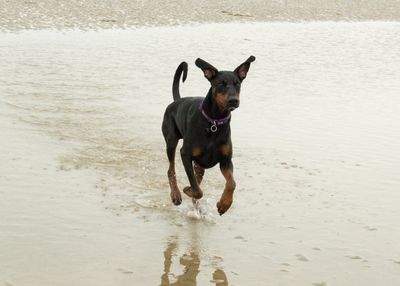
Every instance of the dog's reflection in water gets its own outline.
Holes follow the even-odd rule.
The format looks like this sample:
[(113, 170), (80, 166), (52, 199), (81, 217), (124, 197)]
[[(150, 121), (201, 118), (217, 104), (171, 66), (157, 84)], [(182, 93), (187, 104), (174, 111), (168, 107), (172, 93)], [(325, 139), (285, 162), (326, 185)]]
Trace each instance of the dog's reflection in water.
[[(174, 277), (173, 282), (170, 282), (170, 274), (172, 263), (172, 258), (176, 250), (177, 246), (175, 242), (169, 242), (164, 253), (164, 272), (161, 277), (161, 286), (197, 286), (197, 276), (200, 271), (200, 260), (199, 255), (197, 251), (192, 251), (188, 254), (182, 255), (179, 260), (180, 264), (184, 267), (183, 273), (179, 275), (171, 275)], [(213, 273), (210, 282), (215, 283), (216, 286), (228, 286), (228, 283), (226, 275), (224, 271), (220, 269), (216, 269)]]

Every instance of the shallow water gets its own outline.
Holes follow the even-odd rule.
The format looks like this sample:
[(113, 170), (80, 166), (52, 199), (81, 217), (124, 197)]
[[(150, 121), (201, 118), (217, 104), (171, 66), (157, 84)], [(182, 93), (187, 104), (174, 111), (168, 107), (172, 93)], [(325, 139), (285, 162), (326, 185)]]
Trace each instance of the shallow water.
[[(210, 24), (181, 27), (142, 28), (133, 30), (79, 31), (40, 31), (0, 34), (0, 125), (2, 130), (0, 180), (0, 284), (13, 285), (227, 285), (395, 285), (400, 282), (399, 216), (400, 120), (399, 80), (400, 64), (400, 24), (383, 22), (345, 23), (305, 23)], [(215, 205), (223, 189), (224, 181), (217, 167), (207, 171), (204, 183), (205, 196), (200, 205), (203, 215), (199, 216), (188, 198), (177, 208), (170, 203), (166, 173), (167, 163), (160, 127), (164, 108), (172, 101), (171, 86), (173, 73), (181, 60), (189, 62), (189, 78), (181, 88), (182, 96), (203, 96), (209, 85), (192, 62), (199, 56), (221, 69), (233, 69), (251, 54), (257, 57), (242, 87), (242, 102), (232, 119), (235, 173), (238, 186), (233, 207), (222, 217), (218, 217)], [(178, 178), (181, 188), (188, 183), (178, 160)]]

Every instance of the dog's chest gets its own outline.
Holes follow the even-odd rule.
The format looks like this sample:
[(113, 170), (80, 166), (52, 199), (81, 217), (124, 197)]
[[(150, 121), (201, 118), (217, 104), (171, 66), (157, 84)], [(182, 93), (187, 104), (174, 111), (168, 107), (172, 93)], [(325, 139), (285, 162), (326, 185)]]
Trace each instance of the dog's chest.
[(212, 141), (206, 143), (201, 146), (194, 148), (193, 153), (194, 160), (204, 168), (210, 168), (214, 166), (221, 161), (221, 158), (228, 156), (230, 152), (230, 148), (228, 144)]

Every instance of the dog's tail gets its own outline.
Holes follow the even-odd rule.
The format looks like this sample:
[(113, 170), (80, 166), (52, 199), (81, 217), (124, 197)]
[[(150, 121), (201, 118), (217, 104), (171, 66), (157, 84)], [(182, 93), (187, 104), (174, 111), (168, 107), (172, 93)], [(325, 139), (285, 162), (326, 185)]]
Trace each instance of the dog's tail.
[(179, 81), (182, 74), (183, 72), (182, 81), (183, 82), (185, 82), (187, 75), (188, 69), (188, 65), (186, 62), (182, 62), (178, 67), (175, 73), (172, 88), (173, 97), (174, 101), (175, 101), (181, 98), (180, 96), (179, 87)]

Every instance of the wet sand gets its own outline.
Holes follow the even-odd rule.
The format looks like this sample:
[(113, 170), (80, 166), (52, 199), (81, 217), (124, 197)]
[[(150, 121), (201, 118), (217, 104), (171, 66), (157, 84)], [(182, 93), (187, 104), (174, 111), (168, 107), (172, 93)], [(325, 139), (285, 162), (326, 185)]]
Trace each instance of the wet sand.
[[(192, 24), (188, 26), (142, 27), (93, 31), (71, 30), (55, 31), (61, 27), (53, 23), (52, 30), (30, 30), (18, 25), (5, 29), (19, 33), (0, 33), (0, 149), (0, 285), (329, 285), (397, 285), (400, 281), (400, 227), (398, 223), (400, 199), (398, 173), (400, 166), (400, 110), (399, 91), (400, 53), (398, 49), (400, 23), (372, 22), (348, 23), (340, 22), (278, 23), (259, 23)], [(189, 61), (189, 75), (180, 92), (184, 96), (203, 96), (207, 90), (207, 83), (192, 62), (200, 56), (222, 69), (234, 68), (251, 54), (258, 57), (242, 87), (242, 103), (232, 118), (235, 173), (238, 186), (233, 207), (222, 217), (218, 216), (215, 206), (225, 183), (217, 167), (206, 172), (204, 184), (205, 196), (200, 206), (205, 215), (199, 216), (188, 198), (177, 208), (170, 203), (166, 173), (167, 163), (160, 127), (164, 108), (172, 100), (171, 89), (172, 77), (178, 63), (183, 60)], [(178, 178), (181, 188), (188, 183), (178, 159)]]
[(270, 21), (384, 21), (400, 21), (400, 2), (396, 0), (373, 1), (369, 0), (316, 0), (269, 1), (257, 0), (244, 2), (239, 0), (227, 1), (228, 0), (218, 1), (207, 0), (197, 1), (152, 1), (130, 0), (84, 0), (59, 1), (53, 0), (28, 0), (20, 1), (0, 0), (0, 29), (4, 31), (16, 31), (30, 29), (41, 29), (46, 28), (69, 29), (73, 28), (88, 29), (121, 28), (143, 26), (177, 25), (195, 22)]

